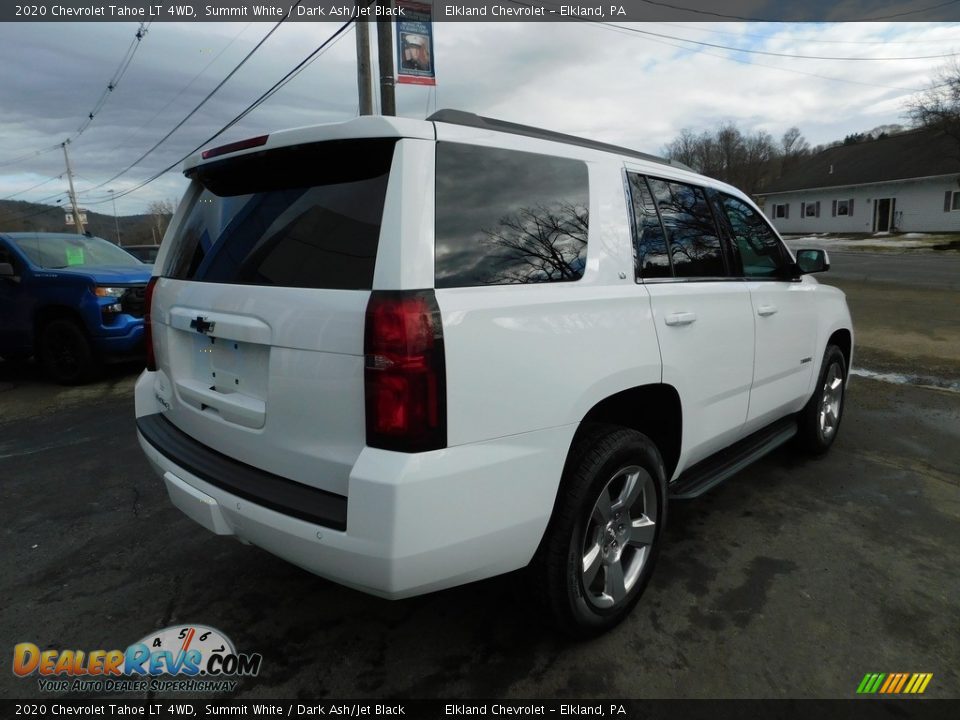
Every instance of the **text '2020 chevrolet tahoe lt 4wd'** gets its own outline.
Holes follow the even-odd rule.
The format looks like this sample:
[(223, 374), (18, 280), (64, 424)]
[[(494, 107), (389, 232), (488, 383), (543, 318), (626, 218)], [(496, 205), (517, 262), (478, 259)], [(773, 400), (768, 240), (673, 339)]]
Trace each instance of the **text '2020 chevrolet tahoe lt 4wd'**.
[(791, 254), (754, 204), (740, 191), (669, 162), (628, 150), (450, 110), (423, 121), (377, 117), (277, 133), (206, 151), (185, 164), (191, 184), (168, 231), (148, 292), (149, 365), (135, 387), (139, 441), (178, 508), (214, 533), (236, 536), (322, 576), (380, 596), (402, 598), (525, 568), (557, 623), (580, 635), (611, 627), (630, 610), (650, 577), (663, 533), (668, 498), (697, 495), (790, 438), (814, 453), (825, 452), (837, 435), (852, 348), (851, 322), (843, 294), (807, 274), (828, 268), (823, 250)]

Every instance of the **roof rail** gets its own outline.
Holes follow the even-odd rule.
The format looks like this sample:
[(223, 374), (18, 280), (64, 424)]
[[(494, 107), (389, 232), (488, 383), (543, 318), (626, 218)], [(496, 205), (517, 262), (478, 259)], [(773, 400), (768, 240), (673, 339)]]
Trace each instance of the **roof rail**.
[(689, 167), (682, 163), (623, 147), (530, 126), (484, 117), (473, 113), (452, 109), (440, 109), (425, 119), (428, 121), (439, 122), (513, 134), (553, 141), (624, 155), (648, 161), (672, 166), (692, 171)]

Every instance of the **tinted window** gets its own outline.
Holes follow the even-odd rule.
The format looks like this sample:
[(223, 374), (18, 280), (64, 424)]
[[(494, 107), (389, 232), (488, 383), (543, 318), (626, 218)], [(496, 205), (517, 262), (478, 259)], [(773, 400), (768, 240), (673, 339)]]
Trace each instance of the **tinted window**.
[(174, 240), (164, 272), (166, 276), (205, 282), (338, 289), (371, 289), (386, 190), (395, 140), (365, 140), (319, 143), (267, 151), (200, 167), (193, 175), (205, 188), (189, 211)]
[(744, 276), (753, 277), (770, 277), (776, 275), (785, 262), (785, 254), (780, 241), (761, 216), (752, 208), (741, 200), (725, 195), (721, 195), (721, 204), (731, 227), (736, 247), (740, 257)]
[(583, 275), (586, 260), (589, 199), (587, 169), (584, 162), (531, 153), (451, 143), (438, 143), (436, 166), (436, 249), (435, 284), (437, 288), (469, 286), (572, 281)]
[(672, 272), (667, 247), (666, 240), (653, 197), (643, 176), (632, 174), (628, 174), (634, 217), (634, 238), (635, 272), (637, 278), (672, 277)]
[(725, 275), (721, 246), (714, 220), (702, 189), (681, 183), (667, 182), (650, 178), (649, 183), (657, 203), (668, 238), (675, 277), (719, 277)]

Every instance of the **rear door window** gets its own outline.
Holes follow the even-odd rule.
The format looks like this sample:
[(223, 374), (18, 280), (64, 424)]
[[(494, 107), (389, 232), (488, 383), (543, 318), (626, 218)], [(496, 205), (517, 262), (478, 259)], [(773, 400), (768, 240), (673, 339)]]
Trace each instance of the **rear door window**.
[(326, 142), (275, 149), (199, 166), (190, 175), (205, 188), (188, 211), (176, 234), (163, 273), (167, 277), (202, 282), (331, 289), (371, 289), (389, 173), (396, 140), (389, 139)]
[(634, 245), (635, 275), (637, 279), (646, 278), (672, 277), (672, 271), (666, 238), (657, 210), (655, 201), (644, 177), (630, 172), (628, 178), (634, 217)]
[(581, 161), (532, 153), (446, 142), (437, 144), (436, 169), (436, 241), (435, 284), (436, 288), (574, 281), (583, 276), (587, 252), (589, 189), (587, 165)]
[(724, 277), (726, 272), (719, 234), (703, 189), (683, 183), (648, 178), (650, 188), (654, 196), (661, 219), (668, 238), (674, 275), (679, 278), (702, 277)]

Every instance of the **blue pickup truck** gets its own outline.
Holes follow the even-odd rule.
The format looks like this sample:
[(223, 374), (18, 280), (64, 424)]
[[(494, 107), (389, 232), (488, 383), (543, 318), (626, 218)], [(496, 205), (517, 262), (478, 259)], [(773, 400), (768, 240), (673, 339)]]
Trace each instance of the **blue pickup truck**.
[(116, 357), (135, 356), (143, 352), (144, 291), (153, 269), (110, 242), (97, 237), (58, 233), (0, 233), (0, 356), (9, 361), (35, 356), (53, 379), (64, 384), (82, 383), (92, 378), (105, 360)]

